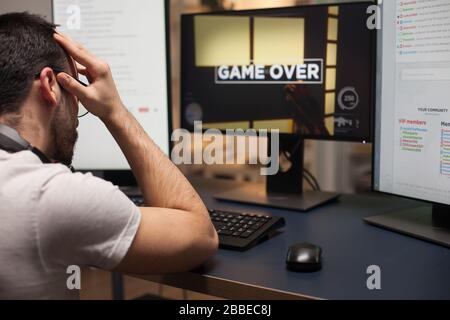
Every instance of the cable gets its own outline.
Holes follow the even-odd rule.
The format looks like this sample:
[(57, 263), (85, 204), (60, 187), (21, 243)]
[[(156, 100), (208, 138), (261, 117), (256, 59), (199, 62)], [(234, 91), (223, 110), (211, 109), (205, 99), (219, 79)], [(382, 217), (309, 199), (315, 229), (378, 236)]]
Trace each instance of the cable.
[(303, 172), (303, 178), (311, 187), (315, 192), (317, 190), (316, 187), (312, 181), (311, 181), (309, 176), (304, 173), (306, 172)]
[(315, 186), (315, 190), (320, 191), (321, 191), (321, 189), (320, 185), (317, 180), (312, 173), (308, 170), (304, 168), (303, 171), (304, 171), (304, 175), (309, 177), (313, 182)]
[[(320, 185), (314, 175), (308, 170), (304, 168), (303, 167), (303, 171), (302, 175), (303, 177), (312, 188), (313, 190), (317, 191), (321, 191), (321, 189)], [(291, 151), (284, 151), (284, 153), (287, 159), (292, 162), (292, 155), (296, 153), (301, 145), (302, 145), (303, 141), (302, 139), (299, 139), (297, 143), (293, 148)]]

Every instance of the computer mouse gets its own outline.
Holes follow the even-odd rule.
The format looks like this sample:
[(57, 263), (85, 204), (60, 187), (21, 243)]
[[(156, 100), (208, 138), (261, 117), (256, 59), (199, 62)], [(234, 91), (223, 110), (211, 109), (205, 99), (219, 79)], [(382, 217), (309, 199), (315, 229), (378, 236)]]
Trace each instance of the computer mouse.
[(288, 270), (299, 272), (310, 272), (319, 271), (322, 266), (322, 251), (321, 247), (308, 243), (301, 243), (290, 246), (288, 251), (286, 259), (286, 266)]

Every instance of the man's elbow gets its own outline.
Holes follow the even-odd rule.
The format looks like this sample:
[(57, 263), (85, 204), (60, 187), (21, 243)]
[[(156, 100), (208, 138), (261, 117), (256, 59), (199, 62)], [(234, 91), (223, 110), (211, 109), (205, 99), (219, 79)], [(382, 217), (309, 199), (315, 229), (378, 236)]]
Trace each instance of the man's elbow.
[(208, 250), (210, 254), (210, 256), (212, 256), (217, 252), (219, 245), (219, 240), (218, 235), (216, 231), (213, 226), (212, 234), (208, 242), (209, 242), (208, 247), (209, 247)]
[(201, 239), (203, 248), (204, 246), (205, 258), (208, 259), (211, 257), (217, 252), (219, 244), (219, 240), (218, 235), (213, 225), (209, 219), (209, 217), (205, 227), (204, 236), (202, 240)]
[(196, 248), (198, 260), (198, 266), (204, 263), (208, 260), (217, 252), (219, 244), (219, 239), (216, 231), (208, 216), (200, 225), (200, 230), (197, 231), (193, 241), (192, 247)]

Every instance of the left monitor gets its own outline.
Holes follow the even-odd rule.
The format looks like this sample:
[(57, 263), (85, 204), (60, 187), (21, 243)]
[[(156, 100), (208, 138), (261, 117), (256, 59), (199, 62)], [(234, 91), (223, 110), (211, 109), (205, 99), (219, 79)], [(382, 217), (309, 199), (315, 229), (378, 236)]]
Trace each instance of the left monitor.
[[(113, 72), (113, 76), (124, 104), (135, 117), (153, 140), (168, 155), (169, 153), (170, 109), (170, 90), (169, 81), (170, 75), (168, 41), (168, 1), (164, 0), (143, 1), (139, 0), (130, 0), (125, 2), (121, 0), (53, 0), (53, 19), (59, 30), (82, 44), (95, 55), (108, 62)], [(101, 121), (90, 114), (80, 119), (78, 131), (79, 139), (76, 147), (73, 166), (79, 170), (129, 170), (130, 168), (120, 149)]]

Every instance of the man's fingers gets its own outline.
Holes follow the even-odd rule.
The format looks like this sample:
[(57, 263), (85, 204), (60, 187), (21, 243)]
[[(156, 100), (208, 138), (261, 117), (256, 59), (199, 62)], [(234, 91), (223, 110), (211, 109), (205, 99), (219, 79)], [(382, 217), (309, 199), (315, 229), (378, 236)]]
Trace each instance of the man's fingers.
[(77, 69), (86, 69), (85, 66), (84, 66), (78, 62), (75, 61), (75, 62)]
[(80, 68), (77, 68), (78, 73), (83, 75), (86, 76), (88, 75), (88, 72), (86, 68), (84, 67)]
[(91, 75), (87, 69), (87, 68), (83, 66), (77, 62), (76, 61), (76, 66), (78, 73), (84, 76), (88, 79), (89, 83), (92, 84), (94, 80), (93, 79)]
[(77, 62), (76, 61), (76, 66), (78, 73), (83, 74), (81, 75), (87, 76), (88, 72), (86, 67), (83, 66)]
[(54, 33), (54, 39), (65, 49), (66, 49), (70, 56), (71, 56), (77, 61), (83, 65), (88, 69), (95, 71), (98, 63), (97, 59), (93, 56), (84, 48), (79, 44), (72, 40), (58, 33)]
[(55, 30), (55, 33), (59, 35), (63, 38), (64, 38), (69, 41), (73, 43), (77, 48), (82, 49), (83, 47), (80, 43), (74, 40), (68, 35), (62, 32), (58, 31)]
[(57, 79), (59, 84), (65, 89), (76, 96), (77, 97), (81, 100), (85, 99), (87, 95), (86, 88), (79, 83), (73, 78), (67, 74), (62, 72), (57, 75)]

